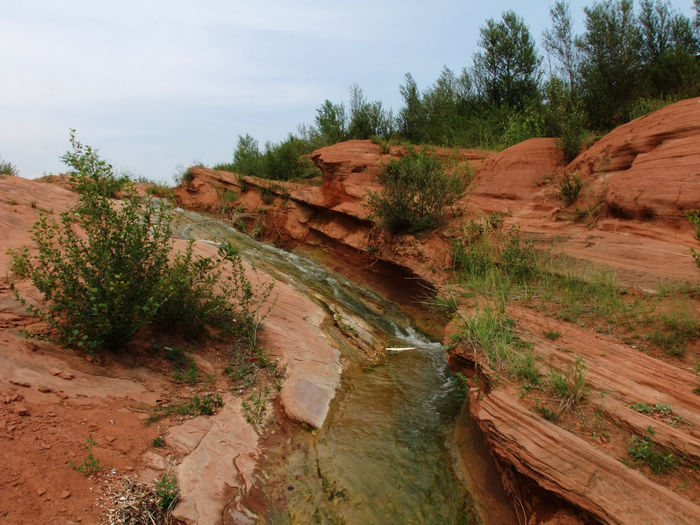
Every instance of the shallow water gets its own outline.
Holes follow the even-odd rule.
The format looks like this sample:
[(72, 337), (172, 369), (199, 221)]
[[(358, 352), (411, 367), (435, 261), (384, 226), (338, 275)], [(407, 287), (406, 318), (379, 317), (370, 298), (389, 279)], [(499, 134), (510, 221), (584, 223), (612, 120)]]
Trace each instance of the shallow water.
[(261, 498), (265, 509), (257, 518), (263, 523), (332, 523), (357, 524), (384, 523), (457, 524), (478, 522), (469, 496), (453, 470), (453, 459), (446, 444), (453, 431), (459, 403), (453, 395), (449, 372), (441, 346), (413, 328), (409, 318), (394, 305), (375, 293), (357, 286), (341, 276), (328, 272), (318, 263), (255, 241), (222, 223), (194, 213), (178, 210), (177, 230), (182, 237), (219, 242), (232, 242), (240, 247), (244, 258), (265, 268), (331, 310), (341, 310), (368, 323), (388, 346), (415, 347), (414, 350), (392, 353), (372, 363), (347, 345), (338, 345), (347, 366), (331, 415), (324, 428), (314, 433), (299, 431), (277, 446), (268, 449), (267, 457), (262, 461), (259, 479)]

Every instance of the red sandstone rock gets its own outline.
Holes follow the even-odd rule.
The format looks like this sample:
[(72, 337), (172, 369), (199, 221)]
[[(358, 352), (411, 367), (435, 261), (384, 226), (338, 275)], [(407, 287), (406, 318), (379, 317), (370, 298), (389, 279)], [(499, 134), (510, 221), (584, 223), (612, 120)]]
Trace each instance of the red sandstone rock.
[(605, 201), (612, 213), (622, 217), (667, 222), (675, 226), (682, 222), (684, 210), (700, 207), (700, 102), (700, 98), (693, 98), (676, 103), (618, 127), (580, 155), (567, 167), (567, 171), (582, 173), (587, 179), (598, 178), (604, 189)]

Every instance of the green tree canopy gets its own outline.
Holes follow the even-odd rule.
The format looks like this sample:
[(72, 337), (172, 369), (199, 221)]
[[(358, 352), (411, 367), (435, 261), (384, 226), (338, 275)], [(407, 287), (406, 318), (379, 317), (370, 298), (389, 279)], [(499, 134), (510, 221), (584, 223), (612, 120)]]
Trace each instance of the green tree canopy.
[(479, 93), (490, 103), (498, 106), (505, 105), (513, 107), (522, 108), (530, 101), (538, 98), (539, 70), (541, 60), (536, 51), (535, 43), (521, 17), (511, 10), (502, 14), (502, 20), (498, 22), (492, 19), (488, 20), (486, 26), (482, 27), (479, 45), (481, 50), (474, 54), (474, 78)]
[(545, 49), (549, 55), (556, 62), (558, 71), (561, 73), (568, 85), (569, 90), (573, 91), (576, 86), (578, 63), (578, 50), (575, 44), (575, 40), (573, 32), (573, 23), (568, 2), (559, 0), (550, 9), (550, 14), (552, 21), (552, 28), (545, 30), (543, 36)]
[(582, 53), (581, 69), (583, 94), (587, 111), (593, 125), (602, 128), (607, 128), (622, 120), (626, 114), (630, 103), (639, 95), (639, 77), (641, 65), (641, 35), (635, 19), (632, 0), (608, 0), (583, 9), (586, 15), (586, 31), (576, 42)]

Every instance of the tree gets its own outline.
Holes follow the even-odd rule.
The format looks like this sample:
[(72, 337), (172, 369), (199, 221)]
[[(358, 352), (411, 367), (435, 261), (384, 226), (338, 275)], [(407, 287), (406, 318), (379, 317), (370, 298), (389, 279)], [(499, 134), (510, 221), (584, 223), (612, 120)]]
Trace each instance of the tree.
[(608, 128), (618, 124), (625, 119), (631, 104), (639, 96), (640, 90), (639, 76), (642, 63), (640, 58), (641, 44), (641, 35), (634, 16), (632, 0), (608, 0), (583, 9), (586, 15), (586, 32), (576, 42), (582, 54), (581, 63), (582, 90), (587, 112), (593, 126)]
[(343, 103), (337, 104), (333, 104), (330, 100), (326, 99), (322, 105), (316, 109), (316, 113), (315, 122), (318, 132), (321, 136), (324, 143), (329, 144), (333, 144), (345, 140), (346, 136), (346, 118), (345, 107)]
[(423, 94), (423, 102), (426, 112), (426, 133), (431, 143), (451, 146), (455, 145), (455, 136), (460, 126), (460, 117), (458, 113), (459, 101), (459, 83), (453, 71), (444, 65), (440, 75), (431, 88)]
[(490, 103), (498, 106), (505, 105), (522, 109), (529, 101), (538, 99), (539, 69), (541, 59), (536, 52), (535, 43), (522, 19), (511, 10), (502, 14), (502, 21), (488, 20), (486, 26), (481, 28), (481, 35), (479, 43), (481, 51), (475, 53), (473, 72), (478, 91)]
[(668, 3), (657, 0), (642, 0), (639, 21), (642, 39), (641, 48), (644, 65), (644, 75), (647, 85), (647, 96), (664, 97), (673, 94), (690, 94), (698, 77), (699, 68), (696, 61), (697, 41), (694, 35), (691, 19), (677, 12), (672, 12)]
[(400, 86), (400, 92), (404, 100), (404, 107), (400, 110), (397, 121), (398, 131), (407, 139), (415, 143), (421, 140), (426, 118), (426, 114), (417, 85), (410, 72), (404, 75), (405, 80), (405, 84)]
[(573, 33), (573, 25), (568, 2), (560, 0), (555, 3), (550, 9), (550, 14), (552, 21), (553, 28), (545, 31), (543, 35), (545, 48), (550, 56), (559, 64), (559, 70), (568, 83), (568, 87), (570, 91), (574, 91), (576, 86), (576, 77), (578, 65), (578, 54)]
[(374, 136), (386, 137), (390, 136), (393, 131), (393, 116), (388, 112), (383, 109), (381, 101), (368, 102), (365, 98), (362, 90), (356, 83), (350, 86), (350, 102), (349, 107), (350, 111), (348, 128), (347, 133), (350, 138), (359, 139), (367, 139)]
[(248, 134), (244, 136), (239, 135), (237, 141), (237, 145), (234, 151), (234, 161), (233, 166), (236, 172), (247, 175), (258, 176), (262, 176), (262, 155), (259, 149), (258, 142), (255, 138)]

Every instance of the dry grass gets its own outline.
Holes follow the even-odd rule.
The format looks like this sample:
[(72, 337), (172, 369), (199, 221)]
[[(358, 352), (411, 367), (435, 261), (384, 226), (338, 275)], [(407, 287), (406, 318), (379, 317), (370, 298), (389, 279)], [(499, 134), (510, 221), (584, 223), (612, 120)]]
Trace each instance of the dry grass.
[(111, 525), (166, 525), (171, 522), (170, 516), (178, 498), (168, 500), (169, 504), (163, 508), (164, 499), (159, 490), (158, 484), (150, 486), (127, 477), (119, 480), (119, 486), (111, 490), (107, 495), (107, 502), (105, 506), (107, 510), (107, 522)]

